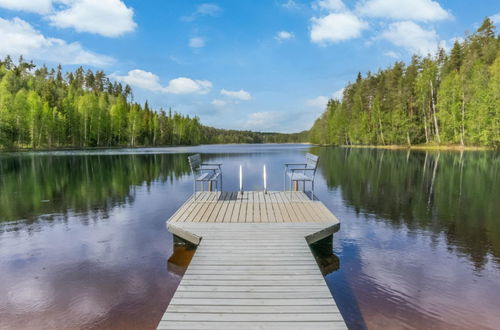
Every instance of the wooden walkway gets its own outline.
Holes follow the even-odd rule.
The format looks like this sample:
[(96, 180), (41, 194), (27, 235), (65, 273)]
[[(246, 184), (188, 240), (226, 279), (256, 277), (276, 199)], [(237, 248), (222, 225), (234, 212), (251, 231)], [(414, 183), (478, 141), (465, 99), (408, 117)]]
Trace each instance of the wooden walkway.
[(346, 329), (346, 325), (333, 299), (309, 247), (312, 243), (329, 236), (339, 228), (339, 221), (322, 203), (310, 200), (302, 193), (270, 192), (266, 194), (259, 192), (247, 192), (243, 195), (234, 193), (202, 193), (196, 201), (190, 198), (167, 223), (169, 231), (199, 246), (175, 294), (159, 324), (157, 329)]
[(269, 193), (249, 191), (242, 194), (235, 192), (199, 192), (196, 200), (192, 197), (175, 213), (169, 221), (170, 223), (185, 222), (247, 222), (251, 223), (256, 222), (332, 222), (338, 222), (337, 218), (319, 201), (312, 201), (304, 192), (267, 192)]

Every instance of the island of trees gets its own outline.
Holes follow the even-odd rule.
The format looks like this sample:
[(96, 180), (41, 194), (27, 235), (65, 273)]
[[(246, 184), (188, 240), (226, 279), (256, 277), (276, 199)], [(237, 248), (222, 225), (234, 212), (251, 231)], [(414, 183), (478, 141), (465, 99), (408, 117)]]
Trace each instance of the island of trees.
[(456, 41), (448, 55), (442, 48), (436, 55), (423, 58), (414, 55), (408, 66), (398, 61), (389, 69), (381, 70), (375, 74), (358, 75), (356, 81), (345, 88), (342, 100), (330, 100), (324, 113), (314, 124), (310, 132), (309, 138), (311, 142), (321, 144), (346, 145), (380, 145), (449, 144), (500, 147), (500, 37), (490, 19), (485, 19), (477, 31), (461, 42)]

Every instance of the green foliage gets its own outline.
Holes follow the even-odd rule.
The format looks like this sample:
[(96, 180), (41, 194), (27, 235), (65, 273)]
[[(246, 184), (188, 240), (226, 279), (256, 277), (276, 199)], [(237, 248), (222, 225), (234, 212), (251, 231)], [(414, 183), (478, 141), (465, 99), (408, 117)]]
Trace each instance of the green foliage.
[(150, 108), (147, 102), (143, 105), (128, 101), (133, 93), (131, 88), (109, 80), (102, 71), (85, 70), (81, 67), (64, 75), (61, 66), (50, 70), (44, 66), (38, 68), (20, 58), (16, 66), (8, 56), (0, 63), (0, 149), (31, 148), (60, 148), (64, 147), (85, 148), (89, 147), (193, 145), (203, 143), (253, 143), (276, 142), (301, 142), (307, 139), (307, 133), (295, 134), (261, 133), (246, 131), (224, 130), (203, 126), (197, 117), (190, 117), (174, 112), (161, 110), (155, 111)]
[(452, 248), (459, 249), (463, 256), (468, 256), (479, 269), (491, 261), (491, 255), (500, 261), (500, 222), (498, 221), (500, 188), (500, 157), (497, 151), (451, 152), (435, 152), (392, 150), (369, 148), (318, 148), (317, 153), (320, 157), (319, 170), (325, 179), (329, 189), (341, 192), (345, 203), (360, 213), (373, 215), (377, 218), (388, 219), (387, 223), (407, 231), (426, 230), (437, 236), (444, 235), (447, 242), (453, 242)]
[(362, 144), (386, 145), (391, 144), (455, 144), (500, 147), (500, 39), (491, 20), (485, 19), (480, 28), (472, 35), (462, 42), (455, 42), (449, 56), (441, 49), (435, 57), (429, 56), (422, 58), (414, 56), (409, 66), (399, 62), (387, 69), (381, 70), (375, 75), (368, 73), (365, 78), (358, 74), (356, 81), (345, 88), (343, 97), (341, 102), (331, 100), (328, 104), (325, 112), (314, 124), (310, 131), (309, 140), (314, 143), (339, 145)]

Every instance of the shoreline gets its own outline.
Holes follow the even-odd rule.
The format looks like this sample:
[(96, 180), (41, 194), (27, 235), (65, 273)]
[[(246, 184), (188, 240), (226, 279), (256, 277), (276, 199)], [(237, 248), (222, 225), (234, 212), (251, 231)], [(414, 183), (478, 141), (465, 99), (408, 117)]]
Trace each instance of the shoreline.
[(308, 142), (285, 142), (281, 143), (275, 142), (267, 142), (265, 143), (226, 143), (218, 144), (220, 143), (208, 144), (186, 145), (176, 145), (154, 146), (120, 146), (98, 147), (63, 147), (32, 149), (34, 148), (24, 148), (4, 149), (0, 148), (0, 154), (3, 153), (41, 152), (64, 151), (88, 151), (107, 150), (130, 149), (144, 149), (148, 148), (155, 149), (166, 148), (189, 147), (220, 145), (262, 145), (277, 144), (288, 145), (292, 144), (303, 145), (309, 145), (313, 146), (315, 145)]
[[(356, 148), (361, 149), (376, 149), (399, 150), (413, 150), (436, 151), (491, 151), (500, 150), (492, 147), (480, 146), (445, 145), (430, 145), (422, 144), (407, 146), (409, 145), (339, 145), (317, 144), (313, 144), (309, 142), (288, 142), (278, 143), (271, 142), (267, 143), (256, 143), (259, 145), (279, 144), (286, 145), (294, 144), (299, 145), (306, 145), (324, 147)], [(177, 145), (155, 146), (121, 146), (99, 147), (67, 147), (34, 149), (30, 148), (4, 149), (0, 149), (0, 153), (9, 153), (40, 152), (63, 151), (89, 151), (108, 150), (131, 149), (143, 149), (147, 148), (156, 149), (165, 148), (188, 147), (219, 145), (217, 144), (200, 144), (196, 145)], [(255, 143), (222, 143), (225, 145), (242, 145), (255, 144)]]
[(432, 145), (420, 144), (418, 145), (364, 145), (340, 145), (340, 147), (345, 148), (357, 148), (378, 149), (401, 150), (422, 150), (451, 151), (492, 151), (499, 150), (492, 147), (480, 146), (473, 146), (451, 145)]

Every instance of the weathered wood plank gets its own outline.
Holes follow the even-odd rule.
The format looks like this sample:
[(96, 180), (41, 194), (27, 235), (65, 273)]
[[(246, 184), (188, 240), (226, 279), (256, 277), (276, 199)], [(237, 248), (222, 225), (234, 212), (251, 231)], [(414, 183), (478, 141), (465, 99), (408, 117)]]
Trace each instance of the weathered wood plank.
[(291, 313), (305, 313), (309, 314), (318, 313), (329, 313), (338, 314), (338, 311), (335, 307), (327, 305), (313, 306), (308, 305), (304, 306), (274, 306), (270, 309), (269, 306), (246, 306), (242, 305), (234, 306), (206, 305), (171, 305), (168, 312), (192, 313), (249, 313), (268, 314)]
[(171, 302), (174, 305), (220, 305), (233, 306), (237, 305), (256, 306), (272, 306), (279, 305), (283, 306), (292, 305), (333, 305), (332, 298), (312, 298), (290, 299), (253, 299), (249, 298), (245, 299), (233, 298), (235, 299), (228, 298), (224, 299), (202, 298), (178, 298), (174, 296)]
[(312, 201), (302, 192), (287, 193), (281, 192), (253, 192), (235, 193), (202, 192), (197, 200), (190, 199), (171, 217), (168, 227), (172, 232), (199, 245), (197, 250), (163, 318), (158, 325), (159, 329), (346, 329), (345, 324), (307, 243), (312, 242), (332, 233), (338, 226), (338, 219), (321, 203)]
[(180, 321), (164, 322), (162, 321), (158, 327), (159, 330), (176, 329), (181, 330), (188, 329), (192, 330), (211, 329), (215, 330), (228, 329), (248, 330), (251, 329), (288, 330), (315, 330), (319, 329), (324, 330), (331, 330), (348, 329), (342, 322), (300, 322), (296, 321), (292, 322), (216, 322), (186, 321)]
[(329, 292), (328, 288), (325, 288), (325, 286), (284, 286), (280, 287), (266, 286), (206, 286), (190, 286), (182, 284), (177, 289), (177, 291), (188, 291), (193, 292), (197, 291), (218, 292), (224, 292), (228, 291), (233, 292)]
[(342, 319), (339, 313), (283, 313), (269, 314), (247, 313), (181, 313), (178, 312), (174, 313), (168, 313), (164, 318), (173, 321), (206, 321), (229, 322), (233, 321), (246, 322), (279, 322), (288, 321), (317, 322), (321, 321), (328, 322), (335, 322)]
[(229, 200), (227, 201), (228, 205), (223, 221), (224, 222), (231, 222), (231, 219), (233, 211), (235, 204), (236, 203), (234, 199), (237, 193), (236, 192), (232, 192), (229, 196)]

